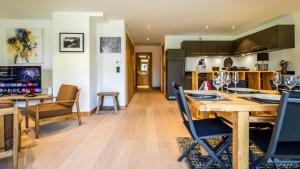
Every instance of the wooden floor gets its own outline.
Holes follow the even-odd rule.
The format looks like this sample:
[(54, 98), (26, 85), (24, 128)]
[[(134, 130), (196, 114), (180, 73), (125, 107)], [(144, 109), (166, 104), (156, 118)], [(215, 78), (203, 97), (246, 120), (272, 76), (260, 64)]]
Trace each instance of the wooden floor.
[[(157, 91), (144, 90), (136, 93), (125, 111), (121, 111), (119, 115), (93, 115), (89, 117), (84, 117), (82, 126), (78, 127), (78, 124), (76, 120), (61, 121), (44, 125), (41, 127), (40, 136), (36, 146), (21, 151), (19, 159), (19, 169), (184, 169), (188, 167), (185, 162), (178, 163), (176, 160), (180, 154), (177, 146), (176, 137), (185, 136), (189, 136), (181, 121), (176, 102), (167, 101), (163, 95)], [(0, 169), (6, 169), (10, 168), (10, 159), (0, 161)]]

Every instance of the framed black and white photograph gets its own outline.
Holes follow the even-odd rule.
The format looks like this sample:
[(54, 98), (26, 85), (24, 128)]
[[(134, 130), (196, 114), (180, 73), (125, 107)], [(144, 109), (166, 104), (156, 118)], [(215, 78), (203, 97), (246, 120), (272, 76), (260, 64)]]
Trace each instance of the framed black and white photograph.
[(84, 52), (84, 33), (60, 33), (59, 36), (59, 51), (62, 52)]
[(121, 53), (121, 37), (100, 37), (100, 53)]

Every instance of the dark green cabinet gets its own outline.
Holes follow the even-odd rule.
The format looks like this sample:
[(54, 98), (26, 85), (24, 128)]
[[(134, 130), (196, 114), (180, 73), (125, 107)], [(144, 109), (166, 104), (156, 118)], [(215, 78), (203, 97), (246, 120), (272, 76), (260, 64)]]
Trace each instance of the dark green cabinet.
[(217, 41), (216, 44), (217, 42), (216, 49), (216, 54), (221, 56), (232, 55), (233, 45), (232, 41)]
[(212, 56), (233, 55), (238, 55), (245, 54), (253, 52), (267, 51), (276, 50), (286, 49), (295, 47), (295, 29), (294, 25), (277, 25), (267, 29), (242, 37), (233, 41), (183, 41), (181, 45), (181, 49), (185, 49), (185, 53), (187, 57), (192, 56)]
[(279, 25), (266, 29), (267, 38), (266, 39), (267, 43), (267, 47), (269, 50), (280, 49), (294, 48), (295, 46), (295, 29), (294, 25)]
[(201, 41), (183, 41), (181, 44), (181, 48), (184, 49), (185, 49), (185, 54), (187, 57), (194, 56), (198, 56), (202, 53), (200, 53), (201, 49)]
[(172, 82), (175, 82), (183, 86), (185, 85), (185, 50), (183, 49), (170, 49), (166, 51), (166, 78), (167, 98), (170, 99), (175, 99), (175, 97), (172, 86)]
[(217, 41), (201, 41), (201, 48), (200, 53), (203, 57), (204, 54), (204, 56), (207, 55), (216, 55), (217, 45)]

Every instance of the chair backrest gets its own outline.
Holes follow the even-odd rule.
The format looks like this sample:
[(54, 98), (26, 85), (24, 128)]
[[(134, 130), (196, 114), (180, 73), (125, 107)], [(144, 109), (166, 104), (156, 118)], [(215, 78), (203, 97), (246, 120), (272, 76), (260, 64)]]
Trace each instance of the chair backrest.
[(294, 93), (283, 92), (281, 98), (280, 104), (277, 111), (277, 116), (271, 140), (270, 142), (268, 151), (269, 155), (273, 155), (279, 142), (300, 142), (300, 125), (299, 121), (300, 117), (300, 93), (292, 92)]
[[(236, 86), (239, 88), (247, 88), (247, 85), (245, 80), (239, 80), (239, 81)], [(231, 88), (235, 87), (235, 85), (233, 82), (229, 84), (228, 87)]]
[(190, 131), (191, 131), (193, 138), (197, 139), (198, 137), (196, 133), (196, 131), (193, 122), (192, 118), (187, 102), (186, 97), (184, 93), (183, 87), (181, 86), (180, 86), (174, 82), (172, 82), (173, 89), (175, 94), (176, 98), (179, 108), (183, 122), (188, 122)]
[[(78, 90), (77, 86), (72, 85), (62, 84), (60, 87), (56, 100), (58, 101), (62, 101), (75, 100), (78, 92)], [(71, 102), (67, 103), (59, 103), (59, 104), (64, 106), (67, 107), (72, 107), (74, 103), (75, 102)]]

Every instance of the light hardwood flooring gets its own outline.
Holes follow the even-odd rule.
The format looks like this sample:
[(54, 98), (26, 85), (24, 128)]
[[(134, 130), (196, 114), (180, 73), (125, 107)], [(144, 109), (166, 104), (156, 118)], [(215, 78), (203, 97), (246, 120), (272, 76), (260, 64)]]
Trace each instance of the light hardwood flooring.
[[(175, 101), (167, 101), (163, 95), (157, 91), (141, 90), (135, 94), (126, 110), (120, 111), (120, 115), (94, 115), (82, 118), (83, 124), (79, 128), (76, 120), (61, 121), (42, 125), (40, 131), (40, 137), (37, 141), (36, 146), (22, 150), (19, 156), (19, 169), (186, 169), (188, 165), (184, 162), (179, 163), (176, 161), (180, 154), (178, 148), (176, 137), (185, 136), (189, 136), (182, 123), (178, 108)], [(0, 161), (0, 169), (6, 169), (10, 168), (10, 159)]]

